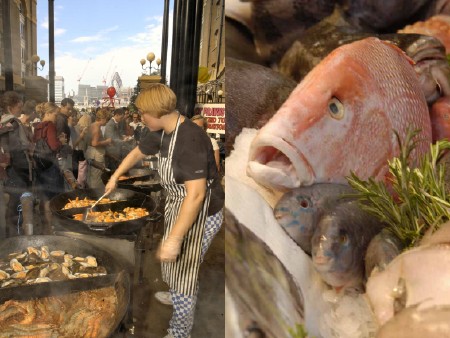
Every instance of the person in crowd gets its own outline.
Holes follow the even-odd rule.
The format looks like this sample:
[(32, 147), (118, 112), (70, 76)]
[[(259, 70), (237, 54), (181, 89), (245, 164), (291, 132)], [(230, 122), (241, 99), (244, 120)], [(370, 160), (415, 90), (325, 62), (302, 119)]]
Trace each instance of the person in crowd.
[(68, 122), (70, 130), (71, 136), (71, 146), (73, 150), (72, 157), (72, 171), (78, 182), (80, 162), (85, 162), (84, 149), (80, 147), (80, 143), (82, 143), (87, 133), (88, 129), (87, 127), (80, 129), (78, 125), (79, 120), (79, 116), (78, 112), (74, 111), (72, 115), (69, 117)]
[(146, 126), (142, 123), (138, 112), (133, 112), (132, 116), (132, 120), (129, 124), (129, 126), (133, 128), (134, 133), (134, 138), (136, 142), (139, 142), (141, 137), (142, 132), (145, 127)]
[[(219, 180), (211, 143), (207, 135), (187, 118), (176, 111), (176, 96), (170, 88), (162, 84), (152, 84), (137, 96), (136, 105), (141, 113), (143, 121), (150, 131), (136, 148), (131, 151), (111, 177), (105, 188), (105, 192), (110, 193), (117, 185), (118, 178), (146, 156), (159, 153), (158, 169), (162, 185), (166, 193), (164, 235), (157, 254), (162, 264), (162, 278), (169, 286), (170, 292), (156, 292), (155, 297), (162, 302), (173, 305), (173, 314), (169, 324), (168, 337), (188, 337), (191, 332), (198, 290), (198, 273), (200, 264), (213, 238), (221, 226), (223, 217), (222, 213), (224, 194)], [(162, 134), (154, 133), (161, 130)]]
[(4, 112), (0, 120), (1, 125), (6, 127), (0, 137), (1, 152), (7, 154), (6, 158), (8, 163), (4, 164), (6, 168), (6, 175), (4, 183), (5, 189), (9, 196), (9, 200), (6, 213), (7, 230), (10, 236), (19, 234), (18, 228), (19, 216), (18, 207), (20, 203), (20, 196), (27, 191), (31, 191), (33, 176), (33, 162), (31, 156), (31, 151), (33, 147), (31, 129), (26, 126), (33, 115), (33, 110), (27, 109), (26, 114), (21, 115), (23, 107), (23, 103), (19, 95), (15, 92), (9, 91), (2, 96), (0, 104)]
[(91, 118), (91, 112), (89, 111), (84, 114), (79, 120), (75, 127), (76, 130), (80, 136), (77, 147), (78, 150), (83, 152), (83, 156), (84, 160), (81, 160), (81, 154), (78, 163), (78, 173), (77, 177), (78, 185), (84, 189), (87, 185), (87, 174), (88, 166), (85, 155), (88, 147), (87, 138), (88, 131), (90, 126), (93, 122)]
[[(101, 127), (105, 126), (110, 117), (109, 108), (100, 108), (96, 114), (96, 121), (90, 125), (87, 137), (87, 142), (88, 146), (85, 155), (86, 160), (93, 160), (101, 165), (105, 165), (105, 157), (106, 147), (112, 143), (112, 139), (104, 137), (101, 130)], [(101, 179), (102, 170), (89, 164), (87, 174), (87, 183), (89, 188), (104, 188), (104, 185)]]
[(131, 136), (134, 134), (134, 130), (130, 127), (129, 123), (131, 122), (131, 116), (128, 107), (119, 108), (124, 111), (124, 117), (119, 123), (119, 125), (120, 135), (127, 136)]
[[(210, 138), (213, 148), (215, 161), (217, 168), (218, 172), (220, 172), (220, 154), (218, 142), (213, 138), (211, 136)], [(207, 126), (208, 126), (206, 118), (203, 117), (205, 116), (199, 115), (194, 115), (191, 119), (193, 122), (203, 129), (206, 134)]]
[(23, 106), (22, 113), (21, 117), (20, 118), (25, 120), (26, 118), (26, 123), (23, 124), (28, 127), (33, 135), (34, 129), (34, 124), (38, 115), (36, 111), (37, 102), (34, 100), (26, 100)]
[(124, 120), (125, 116), (125, 112), (122, 108), (114, 109), (113, 117), (109, 120), (105, 126), (105, 132), (104, 134), (105, 138), (112, 138), (112, 143), (106, 147), (106, 166), (113, 171), (116, 170), (122, 159), (122, 149), (125, 145), (124, 136), (121, 132), (120, 124)]
[[(61, 102), (60, 111), (57, 116), (56, 123), (57, 137), (60, 138), (61, 136), (66, 138), (66, 141), (63, 146), (59, 149), (58, 156), (59, 165), (62, 172), (68, 169), (71, 170), (72, 168), (72, 149), (70, 145), (71, 142), (70, 137), (70, 130), (68, 122), (68, 118), (72, 114), (74, 107), (74, 101), (70, 98), (64, 98)], [(66, 192), (71, 189), (71, 188), (66, 182), (65, 187)]]
[(44, 228), (42, 232), (45, 234), (51, 234), (52, 216), (49, 204), (50, 199), (64, 191), (64, 179), (58, 164), (57, 155), (61, 148), (67, 140), (65, 136), (61, 134), (57, 137), (56, 122), (60, 109), (57, 105), (51, 102), (46, 102), (38, 109), (42, 113), (41, 120), (35, 127), (34, 138), (35, 144), (39, 139), (44, 139), (53, 153), (50, 159), (52, 164), (49, 167), (43, 168), (36, 164), (36, 188), (41, 202), (40, 206), (41, 214), (44, 215)]

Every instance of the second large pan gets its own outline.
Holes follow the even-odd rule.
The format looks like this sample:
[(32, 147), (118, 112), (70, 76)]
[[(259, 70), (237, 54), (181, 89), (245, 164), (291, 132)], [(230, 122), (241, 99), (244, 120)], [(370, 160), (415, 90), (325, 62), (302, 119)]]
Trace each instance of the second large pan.
[(50, 202), (50, 208), (56, 220), (60, 225), (68, 230), (78, 232), (90, 234), (94, 232), (100, 233), (106, 235), (110, 234), (115, 235), (121, 235), (136, 232), (149, 221), (157, 221), (162, 215), (156, 211), (157, 206), (155, 201), (149, 196), (138, 192), (126, 189), (117, 189), (107, 198), (118, 202), (97, 205), (95, 210), (100, 211), (104, 211), (109, 209), (113, 211), (120, 211), (127, 207), (141, 207), (145, 208), (149, 211), (149, 215), (138, 219), (111, 223), (92, 223), (74, 220), (72, 215), (82, 213), (87, 208), (80, 208), (65, 210), (61, 210), (67, 202), (76, 198), (82, 199), (86, 198), (96, 200), (103, 194), (104, 189), (82, 189), (60, 194), (54, 197)]

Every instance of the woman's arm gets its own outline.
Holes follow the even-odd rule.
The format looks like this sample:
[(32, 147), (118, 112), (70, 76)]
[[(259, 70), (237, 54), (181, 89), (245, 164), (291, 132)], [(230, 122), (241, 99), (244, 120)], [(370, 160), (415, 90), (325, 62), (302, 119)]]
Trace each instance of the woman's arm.
[(220, 154), (219, 149), (215, 150), (214, 149), (214, 154), (217, 170), (219, 173), (220, 171)]
[(128, 172), (128, 170), (132, 168), (137, 162), (141, 160), (146, 156), (140, 150), (138, 146), (136, 146), (123, 160), (111, 177), (105, 187), (105, 192), (108, 194), (112, 192), (116, 187), (118, 178), (124, 174)]
[(203, 204), (204, 199), (206, 195), (206, 179), (204, 178), (193, 180), (185, 181), (185, 185), (187, 194), (182, 203), (179, 214), (166, 240), (161, 245), (158, 255), (161, 261), (175, 261), (180, 251), (184, 236), (185, 236), (197, 218)]

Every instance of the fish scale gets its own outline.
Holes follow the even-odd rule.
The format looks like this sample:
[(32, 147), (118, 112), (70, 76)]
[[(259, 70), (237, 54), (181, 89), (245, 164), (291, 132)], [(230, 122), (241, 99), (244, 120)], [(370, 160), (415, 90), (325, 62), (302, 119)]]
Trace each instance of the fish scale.
[[(398, 132), (403, 142), (408, 129), (420, 129), (417, 147), (411, 156), (412, 162), (416, 163), (428, 151), (431, 140), (431, 124), (426, 100), (417, 76), (407, 56), (397, 47), (376, 38), (367, 38), (337, 48), (312, 70), (296, 88), (270, 121), (259, 131), (250, 148), (247, 172), (254, 180), (263, 185), (274, 189), (283, 190), (316, 183), (346, 183), (346, 177), (352, 171), (363, 179), (369, 178), (384, 179), (388, 169), (387, 160), (399, 155), (399, 149), (394, 131)], [(339, 116), (335, 118), (329, 109), (329, 104), (336, 104), (336, 100), (340, 103)]]

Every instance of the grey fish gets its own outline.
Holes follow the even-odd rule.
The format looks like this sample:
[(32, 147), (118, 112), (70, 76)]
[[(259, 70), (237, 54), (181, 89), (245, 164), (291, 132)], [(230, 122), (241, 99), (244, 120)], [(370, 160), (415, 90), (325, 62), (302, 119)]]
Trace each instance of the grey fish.
[(320, 216), (328, 208), (342, 202), (341, 195), (355, 192), (349, 185), (323, 183), (310, 186), (296, 188), (283, 195), (274, 208), (274, 217), (289, 235), (307, 254), (311, 255), (311, 239)]
[(348, 201), (346, 202), (337, 204), (334, 209), (328, 210), (327, 214), (324, 214), (319, 221), (312, 237), (312, 260), (315, 268), (319, 273), (324, 281), (337, 290), (352, 288), (358, 290), (362, 290), (364, 275), (364, 257), (368, 244), (373, 237), (382, 230), (383, 226), (382, 222), (362, 209), (358, 201)]
[(392, 233), (383, 230), (372, 239), (369, 244), (367, 250), (365, 257), (365, 274), (367, 279), (372, 272), (375, 267), (380, 271), (384, 270), (387, 265), (397, 256), (402, 252), (403, 247), (397, 237), (395, 237)]
[(226, 58), (227, 70), (226, 80), (227, 94), (226, 134), (225, 149), (227, 156), (231, 152), (236, 137), (244, 127), (258, 129), (266, 124), (288, 97), (297, 84), (296, 82), (269, 68), (228, 57)]
[(257, 338), (259, 333), (268, 338), (291, 338), (288, 328), (293, 327), (293, 323), (304, 323), (304, 302), (302, 290), (295, 283), (292, 276), (281, 262), (264, 242), (245, 226), (238, 221), (229, 209), (225, 208), (224, 216), (225, 236), (225, 252), (227, 259), (225, 279), (227, 289), (232, 297), (238, 313), (241, 333), (252, 334)]

